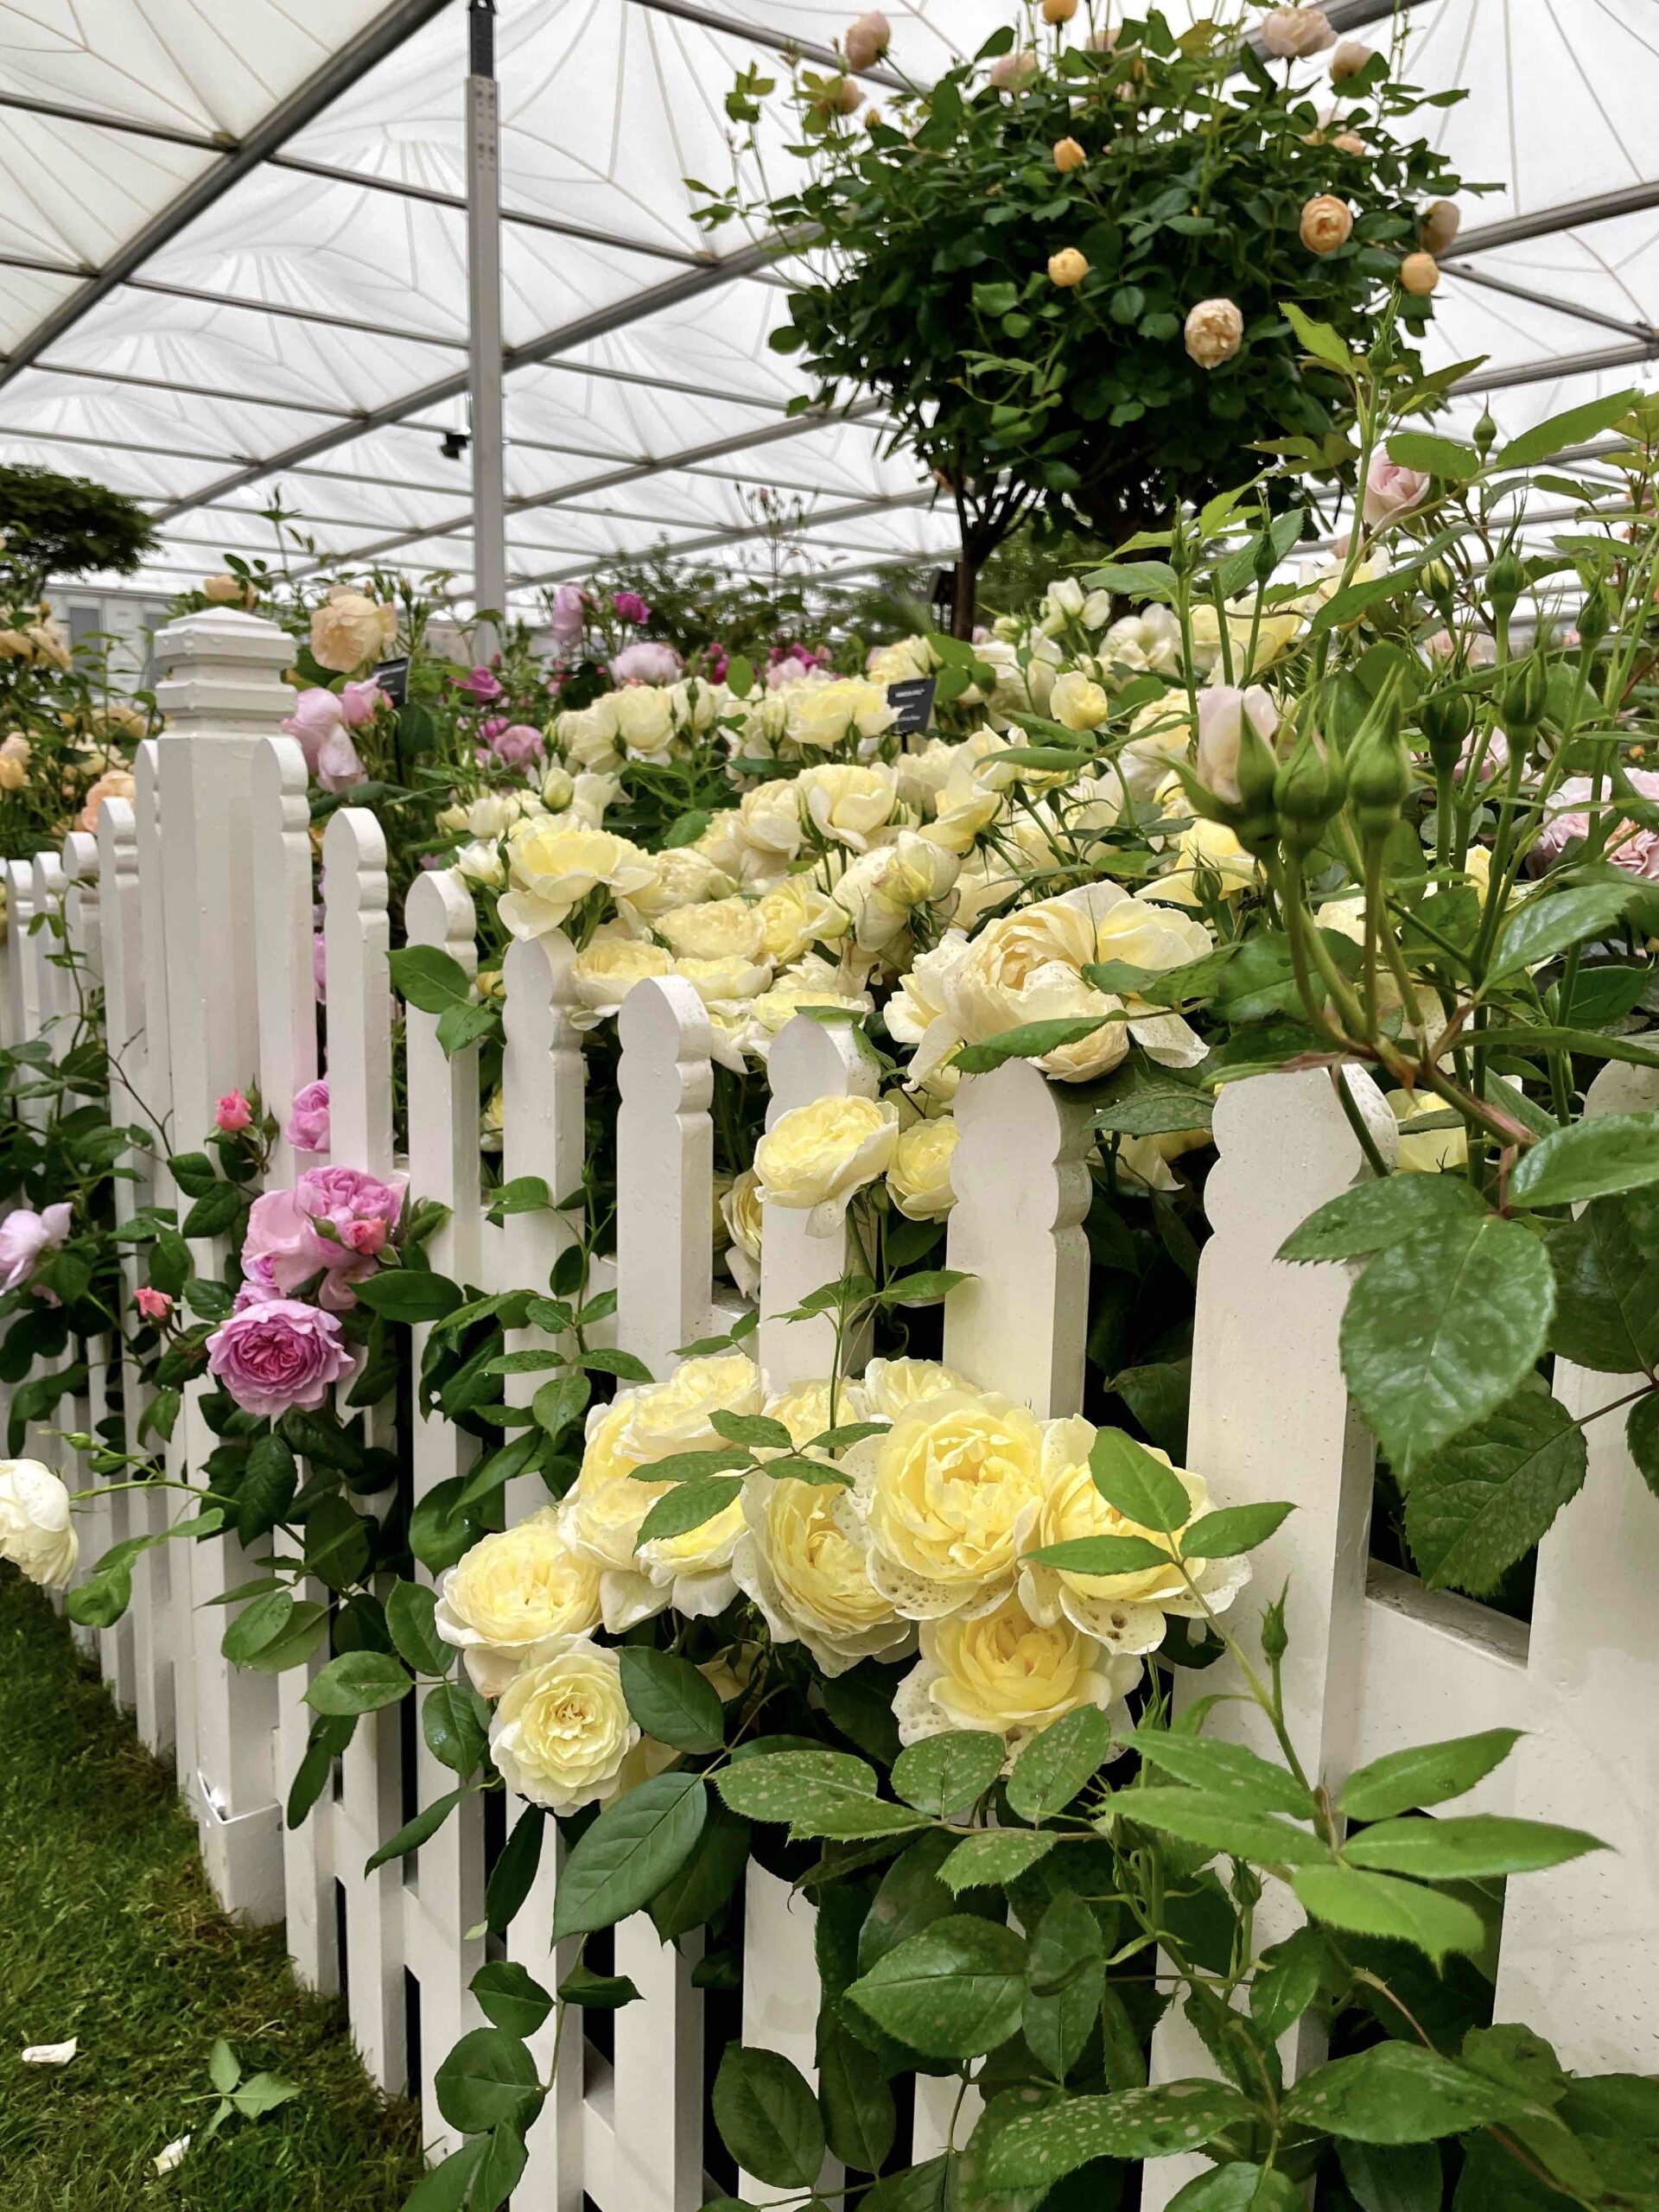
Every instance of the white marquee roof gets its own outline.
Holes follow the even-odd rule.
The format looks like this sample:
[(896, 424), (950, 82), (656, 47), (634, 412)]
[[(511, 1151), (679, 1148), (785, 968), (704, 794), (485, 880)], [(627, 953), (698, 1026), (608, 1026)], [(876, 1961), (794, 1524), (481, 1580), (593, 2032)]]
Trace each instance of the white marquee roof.
[[(463, 595), (471, 568), (469, 468), (440, 454), (442, 431), (466, 428), (465, 0), (0, 0), (0, 455), (93, 475), (150, 501), (165, 540), (143, 581), (168, 591), (218, 566), (221, 550), (269, 553), (274, 491), (329, 555), (455, 570)], [(880, 416), (804, 424), (783, 414), (798, 374), (766, 344), (786, 305), (779, 270), (724, 228), (709, 239), (692, 221), (686, 176), (730, 177), (723, 96), (737, 67), (793, 40), (827, 47), (858, 10), (849, 0), (499, 0), (509, 571), (526, 611), (535, 586), (668, 541), (734, 568), (757, 558), (754, 489), (769, 485), (804, 501), (814, 573), (953, 556), (953, 520), (903, 457), (884, 458)], [(1465, 206), (1465, 231), (1439, 298), (1431, 359), (1491, 358), (1455, 410), (1466, 424), (1487, 404), (1507, 431), (1652, 374), (1659, 347), (1659, 0), (1326, 0), (1332, 19), (1379, 42), (1397, 15), (1413, 82), (1472, 93), (1433, 122), (1463, 175), (1501, 188)], [(1013, 0), (885, 0), (906, 68), (925, 78), (1009, 17)], [(1173, 22), (1236, 10), (1240, 0), (1164, 0)]]

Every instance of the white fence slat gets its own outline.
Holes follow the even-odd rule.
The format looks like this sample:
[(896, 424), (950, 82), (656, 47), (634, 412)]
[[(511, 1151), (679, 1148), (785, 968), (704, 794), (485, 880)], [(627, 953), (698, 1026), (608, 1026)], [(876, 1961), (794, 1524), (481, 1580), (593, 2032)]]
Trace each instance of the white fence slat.
[[(39, 1033), (39, 1008), (32, 995), (32, 968), (28, 934), (35, 909), (33, 868), (28, 860), (16, 859), (4, 862), (7, 906), (6, 976), (7, 1027), (10, 1041), (16, 1045), (31, 1040)], [(20, 1109), (25, 1121), (31, 1118), (29, 1102), (22, 1102)]]
[[(582, 2212), (585, 2189), (603, 2212), (609, 2212), (618, 2200), (598, 2183), (594, 2166), (613, 2163), (609, 2081), (591, 2101), (585, 2094), (583, 2014), (575, 2010), (566, 2021), (557, 2074), (527, 2138), (529, 2158), (525, 2176), (513, 2193), (513, 2212)], [(581, 1938), (566, 1938), (554, 1952), (549, 1942), (559, 1870), (566, 1853), (551, 1818), (545, 1821), (540, 1863), (529, 1894), (505, 1934), (506, 1954), (546, 1986), (556, 1986), (575, 1967), (582, 1948)], [(556, 2012), (528, 2040), (544, 2080), (552, 2062), (556, 2025)], [(518, 1811), (513, 1800), (508, 1800), (509, 1818)]]
[[(821, 1987), (815, 1948), (817, 1910), (806, 1896), (753, 1861), (746, 1873), (742, 1976), (742, 2040), (745, 2045), (776, 2051), (791, 2060), (816, 2090), (817, 2085), (817, 2031)], [(789, 2194), (741, 2171), (739, 2186), (743, 2200), (761, 2206)], [(818, 2177), (818, 2187), (829, 2194), (842, 2186), (842, 2169), (828, 2157)]]
[[(1582, 1492), (1565, 1508), (1538, 1548), (1529, 1662), (1537, 1726), (1513, 1753), (1515, 1811), (1527, 1817), (1571, 1821), (1612, 1847), (1508, 1885), (1494, 2017), (1539, 2023), (1570, 2070), (1650, 2073), (1659, 2069), (1659, 2022), (1652, 1996), (1659, 1974), (1659, 1847), (1652, 1812), (1659, 1796), (1659, 1751), (1651, 1719), (1659, 1695), (1659, 1641), (1656, 1641), (1653, 1592), (1659, 1585), (1659, 1513), (1625, 1444), (1625, 1408), (1587, 1424), (1588, 1470)], [(1651, 1071), (1613, 1063), (1592, 1085), (1586, 1109), (1590, 1116), (1659, 1109), (1659, 1077)], [(1570, 1413), (1581, 1417), (1627, 1396), (1645, 1377), (1618, 1377), (1557, 1361), (1554, 1390)]]
[(1082, 1224), (1091, 1198), (1087, 1155), (1094, 1140), (1088, 1111), (1027, 1061), (1013, 1061), (990, 1074), (964, 1079), (955, 1106), (960, 1137), (950, 1166), (957, 1201), (948, 1221), (947, 1262), (975, 1278), (950, 1293), (944, 1314), (944, 1360), (977, 1384), (1031, 1406), (1040, 1419), (1070, 1415), (1081, 1411), (1088, 1319), (1089, 1249)]
[[(328, 1070), (333, 1162), (385, 1176), (393, 1169), (388, 890), (385, 834), (366, 809), (341, 808), (329, 819), (323, 842)], [(396, 1707), (363, 1715), (341, 1761), (341, 1789), (335, 1809), (335, 1875), (343, 1893), (346, 1943), (343, 1977), (353, 2032), (370, 2072), (385, 2088), (402, 2088), (406, 2069), (401, 1861), (364, 1872), (366, 1859), (403, 1822), (400, 1711)]]
[(709, 1024), (701, 1000), (683, 978), (645, 978), (628, 993), (620, 1014), (621, 1102), (617, 1118), (619, 1339), (662, 1381), (672, 1371), (678, 1347), (709, 1333), (712, 1287), (713, 1134), (709, 1109), (712, 1096)]
[[(763, 1224), (758, 1339), (760, 1365), (774, 1393), (829, 1375), (834, 1363), (835, 1329), (832, 1315), (794, 1323), (782, 1318), (813, 1293), (849, 1271), (850, 1230), (822, 1236), (810, 1233), (807, 1211), (766, 1207)], [(783, 1028), (772, 1047), (768, 1066), (771, 1096), (766, 1117), (768, 1129), (786, 1112), (829, 1096), (874, 1096), (877, 1071), (861, 1056), (849, 1030), (798, 1015)], [(856, 1372), (866, 1357), (863, 1346), (852, 1343), (842, 1351), (846, 1372)]]
[(257, 996), (259, 1079), (264, 1104), (275, 1116), (279, 1128), (270, 1157), (269, 1180), (274, 1187), (291, 1185), (307, 1166), (319, 1164), (308, 1155), (297, 1160), (285, 1133), (296, 1095), (318, 1076), (317, 1021), (313, 969), (314, 900), (308, 770), (302, 748), (290, 737), (263, 740), (255, 750), (251, 769), (253, 902), (259, 957)]
[[(454, 2149), (461, 2139), (438, 2115), (432, 2075), (462, 2033), (483, 2021), (467, 1986), (486, 1956), (482, 1938), (467, 1935), (484, 1917), (485, 1858), (482, 1800), (469, 1796), (404, 1870), (404, 1957), (419, 1991), (421, 2080), (409, 2085), (423, 2103), (423, 2138), (432, 2148)], [(440, 1201), (452, 1211), (428, 1248), (435, 1268), (463, 1284), (477, 1281), (480, 1222), (478, 1050), (475, 1046), (447, 1058), (435, 1036), (438, 1017), (408, 1007), (406, 1061), (410, 1189), (419, 1198)], [(407, 941), (443, 950), (471, 976), (476, 969), (475, 917), (471, 896), (455, 876), (446, 871), (423, 874), (412, 884), (404, 906)], [(443, 1419), (416, 1420), (411, 1439), (414, 1498), (466, 1471), (475, 1453), (472, 1440)], [(425, 1806), (454, 1788), (454, 1775), (433, 1757), (422, 1740), (416, 1758), (418, 1802)], [(423, 1325), (414, 1331), (411, 1357), (417, 1374), (430, 1330)]]

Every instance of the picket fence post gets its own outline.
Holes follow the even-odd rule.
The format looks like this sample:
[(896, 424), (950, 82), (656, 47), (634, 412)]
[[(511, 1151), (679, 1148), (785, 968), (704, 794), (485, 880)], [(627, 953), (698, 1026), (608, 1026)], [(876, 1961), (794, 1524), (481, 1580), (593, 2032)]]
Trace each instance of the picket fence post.
[[(167, 978), (174, 1143), (181, 1150), (195, 1150), (212, 1125), (216, 1096), (246, 1085), (257, 1066), (251, 788), (251, 758), (260, 739), (276, 734), (293, 700), (279, 677), (292, 662), (293, 643), (276, 625), (243, 613), (215, 610), (184, 617), (156, 632), (156, 653), (167, 671), (156, 693), (167, 722), (156, 742), (159, 779), (161, 891)], [(254, 1561), (230, 1534), (210, 1544), (190, 1544), (175, 1563), (177, 1581), (188, 1587), (189, 1625), (179, 1624), (181, 1649), (192, 1656), (193, 1737), (180, 1736), (181, 1781), (195, 1809), (209, 1874), (226, 1904), (256, 1919), (279, 1919), (283, 1907), (280, 1808), (275, 1801), (276, 1693), (271, 1678), (234, 1669), (219, 1649), (224, 1613), (213, 1602), (256, 1573)], [(188, 1388), (169, 1459), (200, 1470), (213, 1447), (198, 1382)], [(194, 1271), (207, 1277), (223, 1271), (223, 1239), (194, 1240)]]
[[(783, 1391), (830, 1373), (835, 1363), (835, 1325), (831, 1314), (791, 1322), (785, 1317), (809, 1296), (852, 1269), (850, 1230), (823, 1236), (810, 1231), (808, 1212), (772, 1206), (766, 1211), (762, 1238), (758, 1340), (760, 1364), (772, 1391)], [(766, 1119), (768, 1130), (788, 1112), (829, 1096), (875, 1096), (876, 1069), (863, 1057), (848, 1027), (826, 1025), (798, 1014), (782, 1029), (773, 1044), (768, 1065), (771, 1094)], [(843, 1366), (853, 1373), (864, 1363), (861, 1345), (843, 1347)]]

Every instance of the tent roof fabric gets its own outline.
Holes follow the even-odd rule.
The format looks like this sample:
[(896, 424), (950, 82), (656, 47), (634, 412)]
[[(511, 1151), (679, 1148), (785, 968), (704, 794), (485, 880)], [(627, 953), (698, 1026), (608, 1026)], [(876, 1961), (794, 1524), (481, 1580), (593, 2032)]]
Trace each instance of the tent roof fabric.
[[(170, 591), (217, 566), (220, 551), (270, 554), (270, 502), (277, 495), (327, 559), (453, 571), (464, 605), (472, 567), (469, 469), (441, 452), (442, 433), (467, 427), (463, 0), (0, 0), (0, 455), (93, 475), (149, 502), (164, 541), (137, 582)], [(738, 67), (795, 46), (828, 52), (858, 9), (845, 0), (499, 0), (508, 563), (514, 607), (532, 613), (540, 587), (666, 543), (736, 570), (766, 558), (761, 487), (800, 501), (810, 574), (954, 557), (954, 518), (903, 454), (890, 455), (879, 407), (828, 420), (787, 416), (799, 372), (766, 342), (785, 313), (785, 269), (763, 243), (712, 251), (686, 180), (732, 175), (723, 95)], [(1429, 344), (1433, 362), (1489, 357), (1452, 411), (1465, 429), (1485, 405), (1510, 433), (1578, 401), (1652, 379), (1659, 339), (1659, 162), (1649, 123), (1659, 88), (1659, 12), (1649, 0), (1326, 0), (1332, 19), (1379, 42), (1398, 33), (1411, 82), (1471, 94), (1428, 124), (1465, 177), (1497, 186), (1465, 207)], [(913, 78), (931, 78), (1009, 17), (1012, 0), (886, 0), (897, 54)], [(1242, 0), (1163, 0), (1172, 23), (1240, 14)]]

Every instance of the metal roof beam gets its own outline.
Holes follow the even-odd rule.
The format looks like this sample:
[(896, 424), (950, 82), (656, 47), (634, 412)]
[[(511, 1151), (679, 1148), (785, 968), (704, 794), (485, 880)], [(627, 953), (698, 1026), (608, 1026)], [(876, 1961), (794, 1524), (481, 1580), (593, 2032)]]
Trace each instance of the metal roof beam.
[(32, 364), (35, 374), (74, 378), (226, 401), (235, 405), (276, 409), (332, 418), (338, 422), (366, 425), (366, 416), (320, 401), (303, 401), (176, 382), (172, 379), (50, 361)]
[(1659, 332), (1650, 337), (1626, 345), (1576, 354), (1550, 357), (1504, 368), (1474, 371), (1450, 388), (1453, 395), (1487, 391), (1634, 365), (1659, 357)]
[(1544, 237), (1659, 207), (1659, 181), (1646, 182), (1491, 223), (1463, 233), (1456, 242), (1454, 251), (1459, 259), (1539, 237)]
[(1531, 305), (1643, 340), (1656, 334), (1654, 326), (1640, 321), (1612, 315), (1567, 298), (1555, 296), (1451, 262), (1441, 264), (1444, 273), (1483, 289), (1498, 293)]
[[(940, 496), (937, 486), (931, 486), (912, 493), (889, 495), (850, 503), (805, 518), (801, 527), (810, 531), (898, 508), (930, 505)], [(771, 525), (765, 524), (706, 533), (689, 539), (673, 541), (645, 550), (671, 557), (692, 554), (767, 536)], [(578, 567), (532, 575), (518, 574), (510, 580), (521, 586), (537, 586), (562, 582), (586, 572)], [(623, 550), (607, 557), (618, 558), (637, 557)]]
[(0, 108), (35, 114), (51, 119), (175, 144), (226, 157), (239, 150), (238, 142), (227, 133), (212, 133), (110, 112), (86, 109), (71, 103), (5, 90), (0, 92)]
[(447, 0), (392, 0), (370, 23), (334, 51), (305, 82), (276, 105), (235, 148), (197, 178), (114, 252), (98, 276), (52, 310), (17, 342), (0, 371), (0, 387), (74, 326), (95, 305), (222, 197), (229, 188), (251, 171), (447, 4)]
[[(783, 241), (766, 238), (705, 268), (687, 271), (542, 335), (521, 347), (507, 349), (503, 361), (505, 372), (539, 364), (696, 296), (761, 266), (783, 249)], [(462, 369), (353, 418), (345, 426), (318, 433), (177, 501), (164, 512), (168, 516), (204, 505), (251, 481), (316, 456), (358, 435), (399, 422), (425, 408), (460, 397), (467, 388), (467, 372)]]
[(722, 35), (750, 41), (779, 54), (812, 62), (838, 73), (855, 75), (892, 90), (904, 92), (916, 89), (910, 80), (891, 69), (876, 67), (857, 71), (849, 70), (843, 57), (835, 49), (773, 28), (732, 16), (723, 9), (700, 3), (700, 0), (634, 0), (634, 4)]

